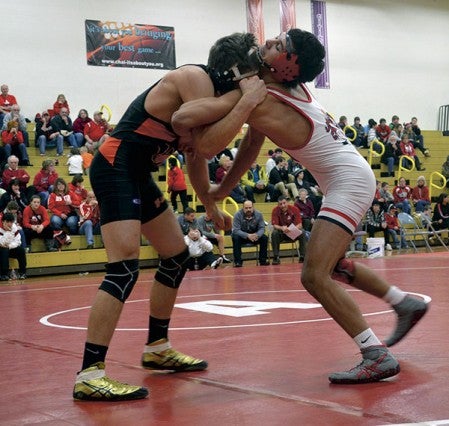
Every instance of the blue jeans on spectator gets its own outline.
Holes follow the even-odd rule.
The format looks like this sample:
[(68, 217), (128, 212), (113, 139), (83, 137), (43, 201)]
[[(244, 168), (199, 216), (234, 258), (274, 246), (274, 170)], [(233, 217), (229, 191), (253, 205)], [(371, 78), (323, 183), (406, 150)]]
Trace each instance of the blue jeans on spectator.
[(91, 220), (85, 220), (81, 225), (79, 229), (79, 234), (82, 235), (86, 235), (86, 242), (88, 246), (90, 245), (94, 246), (94, 235), (100, 235), (100, 224), (98, 223), (94, 226)]
[(63, 219), (57, 215), (53, 214), (50, 219), (50, 221), (52, 228), (56, 231), (61, 230), (64, 225), (69, 229), (69, 234), (74, 235), (76, 235), (78, 231), (78, 217), (76, 214), (69, 216), (65, 219)]
[[(29, 161), (28, 153), (26, 147), (25, 143), (21, 143), (17, 145), (15, 145), (17, 148), (22, 161), (23, 162)], [(12, 150), (13, 146), (9, 144), (5, 144), (4, 147), (6, 156), (8, 157), (12, 154)]]
[(72, 133), (72, 134), (68, 136), (65, 138), (71, 147), (76, 147), (78, 148), (82, 146), (84, 139), (84, 135), (81, 133)]
[(402, 211), (403, 212), (409, 214), (411, 213), (411, 206), (409, 200), (406, 199), (401, 202), (396, 204), (396, 207)]
[[(402, 230), (397, 231), (393, 229), (388, 229), (388, 236), (391, 236), (393, 240), (394, 245), (396, 249), (404, 248), (408, 248), (408, 245)], [(400, 235), (401, 240), (399, 244), (398, 233), (400, 234)], [(385, 242), (386, 244), (390, 241), (388, 237)]]
[(425, 207), (430, 204), (428, 201), (422, 200), (418, 200), (418, 201), (415, 206), (415, 211), (418, 212), (423, 212)]
[(37, 142), (37, 146), (38, 144), (40, 154), (43, 155), (45, 154), (47, 143), (49, 147), (57, 146), (56, 147), (56, 154), (58, 155), (62, 155), (63, 153), (63, 137), (60, 135), (52, 139), (47, 138), (45, 135), (42, 135), (38, 137)]
[(48, 191), (44, 191), (38, 192), (39, 197), (40, 195), (41, 200), (41, 204), (46, 208), (48, 207), (48, 201), (49, 195), (53, 190), (53, 185), (50, 185), (48, 189)]

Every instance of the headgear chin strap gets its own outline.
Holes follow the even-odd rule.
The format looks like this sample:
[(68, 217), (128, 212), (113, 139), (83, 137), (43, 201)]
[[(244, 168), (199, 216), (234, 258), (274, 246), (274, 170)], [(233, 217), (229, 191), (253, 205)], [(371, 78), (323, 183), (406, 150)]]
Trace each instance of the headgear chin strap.
[(227, 70), (221, 72), (214, 69), (210, 69), (210, 75), (214, 84), (215, 90), (221, 93), (225, 93), (236, 88), (236, 83), (245, 78), (253, 76), (258, 74), (262, 62), (257, 47), (252, 47), (248, 52), (248, 58), (247, 62), (243, 67), (251, 70), (241, 74), (239, 67), (242, 69), (242, 65), (236, 64), (231, 67)]
[(286, 47), (286, 52), (281, 53), (278, 57), (274, 59), (270, 65), (266, 65), (269, 69), (273, 78), (277, 81), (282, 83), (285, 82), (290, 82), (295, 80), (299, 78), (300, 74), (301, 67), (299, 63), (299, 58), (296, 53), (292, 53), (292, 49), (291, 40), (288, 34), (285, 35)]

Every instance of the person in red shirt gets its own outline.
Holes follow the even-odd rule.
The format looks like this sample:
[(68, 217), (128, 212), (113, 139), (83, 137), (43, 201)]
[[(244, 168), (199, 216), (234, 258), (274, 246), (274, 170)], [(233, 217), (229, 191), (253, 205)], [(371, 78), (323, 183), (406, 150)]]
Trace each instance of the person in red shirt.
[(417, 185), (412, 189), (411, 198), (413, 203), (415, 207), (415, 212), (423, 212), (426, 206), (431, 203), (430, 199), (429, 190), (428, 186), (426, 186), (426, 181), (424, 176), (419, 176), (417, 180)]
[(16, 148), (21, 158), (22, 164), (25, 165), (30, 166), (29, 158), (25, 142), (25, 138), (23, 132), (19, 129), (19, 125), (18, 121), (10, 120), (7, 124), (7, 128), (1, 132), (1, 136), (6, 156), (8, 157), (12, 154), (12, 150)]
[(379, 123), (375, 128), (377, 137), (378, 137), (380, 141), (384, 143), (384, 144), (387, 143), (391, 130), (389, 126), (387, 125), (386, 120), (385, 118), (380, 118)]
[[(9, 155), (7, 162), (7, 168), (3, 171), (2, 176), (1, 186), (3, 189), (7, 189), (11, 180), (14, 179), (18, 179), (20, 183), (20, 189), (27, 192), (27, 185), (30, 180), (30, 176), (25, 169), (19, 169), (19, 159), (14, 155)], [(34, 187), (30, 189), (34, 191)]]
[(53, 105), (53, 111), (52, 116), (55, 116), (60, 114), (62, 108), (66, 108), (68, 112), (70, 115), (70, 111), (68, 103), (66, 98), (64, 94), (59, 94), (56, 101)]
[(87, 198), (88, 192), (84, 187), (83, 184), (84, 179), (82, 175), (78, 174), (73, 176), (72, 180), (69, 184), (68, 189), (69, 187), (69, 193), (72, 199), (73, 206), (76, 208), (79, 208), (81, 203)]
[(106, 120), (102, 118), (102, 111), (95, 111), (93, 115), (93, 120), (85, 124), (84, 131), (85, 145), (90, 153), (94, 153), (109, 135), (110, 127)]
[(76, 132), (84, 134), (84, 130), (87, 123), (91, 122), (92, 120), (88, 115), (88, 111), (85, 109), (80, 109), (78, 116), (73, 122), (73, 131)]
[(49, 194), (53, 189), (55, 182), (58, 177), (58, 174), (55, 169), (55, 164), (53, 160), (44, 160), (42, 164), (42, 168), (36, 175), (33, 181), (33, 185), (36, 191), (41, 198), (41, 202), (44, 207), (47, 207), (48, 197), (49, 199)]
[(3, 84), (0, 88), (1, 91), (0, 96), (0, 127), (3, 122), (4, 116), (9, 113), (11, 112), (12, 105), (17, 104), (17, 100), (14, 96), (9, 94), (9, 87), (5, 84)]
[(171, 203), (175, 214), (178, 210), (177, 201), (177, 197), (179, 194), (183, 208), (183, 212), (188, 207), (187, 192), (187, 187), (184, 174), (182, 170), (178, 165), (177, 159), (171, 156), (168, 160), (169, 171), (168, 169), (167, 174), (167, 191), (170, 195)]
[(100, 226), (100, 213), (99, 209), (98, 202), (93, 191), (87, 191), (87, 198), (81, 203), (79, 211), (80, 211), (80, 224), (79, 233), (82, 235), (86, 235), (87, 249), (94, 249), (94, 235), (100, 235), (101, 231)]
[[(274, 259), (272, 263), (273, 265), (277, 265), (281, 264), (279, 256), (280, 244), (283, 241), (294, 241), (299, 240), (300, 244), (300, 256), (299, 261), (303, 262), (305, 257), (307, 241), (302, 226), (301, 212), (296, 206), (289, 204), (285, 196), (280, 196), (278, 200), (278, 206), (273, 208), (271, 221), (273, 226), (273, 230), (271, 236), (271, 241)], [(301, 233), (295, 237), (289, 237), (295, 231), (288, 227), (292, 225), (295, 226)]]
[[(409, 248), (406, 240), (403, 234), (399, 221), (397, 217), (397, 209), (394, 204), (390, 204), (387, 211), (384, 216), (385, 221), (387, 225), (387, 232), (385, 233), (386, 237), (385, 246), (387, 250), (393, 249), (389, 243), (389, 236), (391, 236), (396, 249), (404, 248), (405, 249)], [(399, 236), (400, 238), (400, 243), (399, 240)]]
[(47, 251), (55, 251), (53, 236), (53, 231), (50, 225), (50, 219), (46, 208), (41, 205), (41, 200), (39, 195), (35, 194), (31, 198), (30, 204), (23, 210), (23, 226), (27, 247), (30, 248), (32, 239), (39, 238), (44, 240)]
[(406, 179), (403, 177), (401, 177), (398, 182), (398, 184), (394, 187), (393, 192), (394, 204), (404, 212), (410, 214), (411, 208), (409, 198), (410, 200), (412, 190), (406, 183)]
[[(423, 171), (426, 169), (421, 166), (420, 160), (416, 154), (412, 141), (409, 138), (408, 134), (404, 133), (401, 138), (400, 148), (402, 155), (405, 155), (414, 159), (415, 164), (418, 171)], [(402, 161), (402, 166), (411, 168), (411, 161), (404, 158)]]

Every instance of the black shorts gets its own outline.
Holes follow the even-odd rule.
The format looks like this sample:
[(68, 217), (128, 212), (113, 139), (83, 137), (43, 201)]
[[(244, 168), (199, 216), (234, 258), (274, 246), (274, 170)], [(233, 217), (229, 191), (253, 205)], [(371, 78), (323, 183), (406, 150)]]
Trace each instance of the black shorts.
[(107, 161), (105, 157), (99, 152), (95, 155), (90, 168), (90, 179), (93, 190), (99, 203), (102, 225), (115, 221), (132, 220), (140, 220), (143, 224), (155, 218), (169, 207), (161, 191), (152, 178), (151, 173), (151, 151), (146, 147), (136, 143), (122, 141), (116, 153), (113, 164)]

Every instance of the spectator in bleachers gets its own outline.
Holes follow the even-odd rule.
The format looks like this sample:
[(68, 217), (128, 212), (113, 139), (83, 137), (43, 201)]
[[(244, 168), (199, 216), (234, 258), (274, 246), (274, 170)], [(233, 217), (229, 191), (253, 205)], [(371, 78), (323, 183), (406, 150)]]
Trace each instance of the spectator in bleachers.
[(82, 175), (84, 171), (83, 166), (83, 158), (81, 157), (79, 148), (75, 147), (71, 147), (70, 152), (70, 156), (68, 157), (66, 165), (68, 166), (68, 174), (71, 176), (78, 175)]
[(222, 258), (224, 263), (230, 263), (231, 261), (225, 256), (224, 251), (224, 235), (223, 235), (216, 231), (214, 221), (205, 213), (198, 218), (197, 221), (198, 228), (202, 235), (208, 239), (212, 244), (218, 247), (219, 254)]
[[(250, 186), (247, 191), (240, 183), (234, 187), (229, 195), (232, 199), (238, 203), (243, 203), (247, 199), (252, 199), (253, 202), (253, 195)], [(215, 183), (220, 184), (224, 177), (228, 171), (232, 167), (233, 161), (228, 156), (222, 155), (219, 161), (219, 166), (216, 172), (215, 179)]]
[(89, 176), (89, 172), (92, 161), (93, 160), (93, 156), (88, 150), (85, 146), (83, 146), (79, 148), (81, 157), (82, 157), (83, 161), (82, 165), (84, 174)]
[(298, 208), (301, 214), (302, 225), (305, 230), (310, 232), (316, 216), (313, 203), (308, 197), (308, 192), (306, 188), (302, 188), (298, 190), (299, 196), (295, 201), (294, 206)]
[(298, 190), (294, 181), (294, 177), (288, 174), (287, 167), (287, 162), (284, 157), (278, 156), (275, 160), (276, 165), (271, 171), (269, 177), (269, 183), (273, 185), (283, 196), (289, 197), (289, 192), (291, 193), (291, 197), (295, 200), (298, 195)]
[(361, 123), (360, 117), (356, 116), (355, 118), (354, 116), (354, 122), (352, 126), (356, 131), (356, 137), (353, 142), (352, 142), (354, 146), (359, 147), (367, 147), (367, 137), (365, 132), (365, 128)]
[(19, 161), (18, 157), (14, 155), (10, 155), (7, 160), (7, 167), (3, 171), (2, 175), (1, 186), (3, 189), (7, 189), (11, 180), (14, 179), (18, 179), (20, 183), (20, 186), (23, 191), (26, 191), (28, 187), (27, 186), (30, 180), (30, 176), (25, 169), (19, 169)]
[(41, 170), (36, 174), (33, 181), (33, 185), (36, 191), (41, 198), (41, 202), (44, 207), (47, 207), (49, 195), (52, 191), (58, 175), (55, 168), (55, 162), (49, 159), (43, 161)]
[(381, 158), (382, 163), (386, 164), (388, 169), (388, 173), (390, 177), (394, 177), (394, 166), (399, 163), (399, 156), (402, 155), (398, 141), (400, 140), (396, 133), (392, 131), (389, 136), (388, 141), (385, 145), (385, 149), (384, 153)]
[(34, 238), (44, 239), (45, 245), (47, 251), (54, 251), (58, 250), (54, 247), (53, 230), (50, 225), (50, 218), (47, 209), (41, 205), (41, 199), (39, 195), (35, 194), (31, 198), (30, 204), (24, 209), (23, 216), (23, 227), (26, 241), (26, 245), (28, 248), (28, 252), (31, 248), (31, 243)]
[(184, 212), (188, 206), (187, 193), (187, 187), (183, 170), (178, 166), (178, 160), (174, 157), (169, 157), (168, 162), (169, 169), (167, 172), (167, 191), (170, 195), (171, 204), (174, 211), (176, 214), (178, 211), (177, 199), (178, 195), (179, 195)]
[(196, 217), (196, 213), (194, 209), (187, 207), (184, 211), (184, 213), (179, 215), (178, 216), (177, 218), (183, 234), (186, 235), (188, 234), (190, 228), (194, 227), (192, 228), (198, 229), (198, 225)]
[(426, 157), (430, 157), (430, 153), (428, 149), (425, 148), (424, 143), (424, 139), (422, 135), (421, 130), (418, 125), (418, 120), (416, 117), (412, 117), (411, 122), (411, 129), (413, 133), (414, 137), (414, 142), (413, 140), (414, 147), (419, 149)]
[(373, 119), (372, 118), (368, 120), (367, 142), (367, 148), (370, 148), (372, 143), (377, 140), (378, 140), (376, 130), (377, 122)]
[(242, 139), (240, 138), (239, 138), (234, 141), (234, 145), (233, 148), (230, 149), (232, 155), (232, 159), (235, 159)]
[(18, 103), (14, 95), (9, 94), (9, 89), (8, 85), (4, 84), (2, 84), (0, 88), (0, 129), (2, 128), (5, 115), (10, 113), (13, 105)]
[(191, 270), (197, 269), (201, 270), (209, 266), (213, 269), (216, 269), (224, 260), (220, 257), (216, 257), (212, 251), (213, 248), (212, 243), (205, 238), (198, 229), (190, 228), (188, 234), (183, 237), (189, 250), (190, 258), (187, 263), (187, 268)]
[(70, 114), (70, 110), (68, 102), (64, 94), (59, 94), (56, 100), (53, 105), (53, 115), (55, 116), (60, 114), (62, 109), (64, 108), (67, 110), (68, 114)]
[(376, 200), (374, 200), (371, 207), (367, 212), (366, 216), (367, 226), (367, 232), (370, 238), (374, 238), (376, 233), (382, 232), (386, 243), (388, 240), (388, 235), (387, 224), (385, 220), (384, 212), (381, 208), (380, 203)]
[(47, 145), (56, 146), (56, 155), (59, 156), (63, 155), (63, 144), (64, 140), (62, 135), (52, 127), (51, 119), (50, 115), (48, 111), (44, 111), (41, 116), (35, 118), (36, 128), (36, 135), (37, 139), (36, 141), (41, 156), (45, 156), (46, 152)]
[(424, 176), (419, 176), (417, 179), (417, 185), (412, 189), (411, 198), (416, 212), (422, 212), (425, 206), (431, 202), (429, 194), (429, 189), (427, 185), (426, 186), (426, 181)]
[(24, 136), (23, 132), (19, 128), (19, 123), (15, 120), (11, 120), (7, 122), (7, 128), (2, 131), (1, 135), (6, 156), (8, 157), (11, 156), (14, 150), (20, 157), (20, 164), (27, 166), (31, 166), (29, 159), (27, 148), (24, 142)]
[(384, 216), (385, 220), (387, 224), (387, 232), (386, 236), (385, 245), (386, 250), (391, 250), (392, 248), (389, 242), (389, 238), (391, 235), (395, 249), (400, 249), (402, 248), (407, 249), (409, 248), (402, 229), (397, 216), (397, 209), (394, 204), (390, 204)]
[(20, 108), (18, 104), (13, 104), (9, 113), (5, 114), (1, 128), (2, 131), (7, 130), (9, 121), (16, 121), (18, 124), (18, 130), (22, 131), (23, 138), (23, 142), (27, 148), (29, 145), (29, 137), (27, 129), (27, 125), (25, 117), (20, 113)]
[(398, 182), (398, 184), (394, 187), (393, 191), (393, 195), (394, 201), (395, 206), (403, 212), (409, 214), (411, 213), (411, 209), (410, 200), (412, 191), (409, 185), (407, 185), (405, 177), (401, 177)]
[(380, 193), (380, 197), (383, 198), (384, 201), (386, 205), (391, 205), (389, 204), (394, 203), (394, 199), (393, 195), (390, 191), (388, 182), (382, 182), (381, 185), (381, 187), (379, 191)]
[(78, 174), (73, 176), (72, 181), (68, 185), (69, 193), (72, 199), (73, 207), (78, 208), (81, 203), (87, 199), (88, 192), (83, 185), (84, 179), (82, 174)]
[(421, 137), (417, 136), (413, 129), (413, 124), (411, 123), (405, 123), (405, 128), (402, 135), (407, 134), (408, 138), (411, 142), (414, 148), (420, 150), (425, 157), (429, 157), (431, 155), (430, 154), (429, 150), (424, 147), (424, 142), (419, 129), (419, 134)]
[(75, 147), (79, 148), (83, 143), (84, 139), (84, 135), (73, 130), (73, 126), (71, 118), (69, 116), (68, 110), (66, 107), (62, 107), (59, 114), (55, 115), (52, 119), (51, 124), (55, 131), (57, 131), (62, 135), (64, 139), (71, 147)]
[(265, 167), (266, 175), (269, 177), (271, 171), (276, 165), (275, 158), (279, 156), (282, 156), (283, 152), (284, 151), (280, 148), (276, 148), (275, 150), (268, 150), (268, 155), (269, 157), (266, 163)]
[[(280, 194), (280, 192), (275, 189), (274, 185), (268, 183), (268, 177), (266, 176), (264, 168), (258, 165), (256, 161), (254, 161), (249, 170), (242, 176), (241, 181), (247, 193), (249, 192), (248, 189), (250, 188), (252, 193), (261, 194), (265, 194), (265, 201), (275, 201)], [(250, 199), (252, 198), (248, 197)]]
[(76, 133), (80, 133), (84, 135), (85, 125), (93, 120), (89, 117), (88, 112), (86, 109), (80, 109), (77, 117), (73, 122), (73, 131)]
[(265, 234), (265, 222), (262, 213), (254, 209), (253, 204), (250, 200), (246, 200), (243, 204), (243, 208), (236, 212), (234, 216), (232, 230), (233, 253), (234, 263), (234, 267), (242, 267), (242, 245), (248, 244), (259, 245), (259, 265), (264, 266), (269, 265), (268, 256), (268, 238)]
[(54, 188), (48, 199), (48, 209), (52, 214), (50, 220), (51, 225), (54, 231), (54, 235), (57, 242), (61, 246), (61, 241), (58, 237), (60, 236), (64, 226), (68, 228), (69, 234), (74, 235), (78, 233), (78, 225), (79, 219), (71, 197), (69, 193), (68, 186), (63, 178), (57, 178), (54, 185)]
[(445, 229), (449, 229), (449, 195), (445, 193), (440, 193), (438, 200), (434, 207), (432, 219), (432, 223), (434, 224), (435, 230)]
[(86, 199), (82, 201), (79, 207), (79, 234), (86, 236), (87, 249), (94, 249), (94, 235), (101, 235), (100, 222), (100, 213), (99, 209), (98, 202), (93, 191), (88, 191)]
[(305, 177), (305, 170), (302, 168), (296, 171), (295, 180), (294, 182), (297, 188), (298, 192), (302, 189), (306, 189), (308, 193), (308, 197), (313, 204), (316, 215), (320, 211), (323, 197), (321, 192), (319, 186), (311, 183)]
[(18, 227), (15, 221), (14, 215), (11, 213), (5, 213), (2, 218), (0, 229), (0, 281), (7, 281), (10, 279), (9, 262), (9, 258), (17, 258), (19, 266), (18, 271), (18, 279), (22, 280), (26, 278), (26, 252), (21, 243), (21, 238)]
[(98, 148), (104, 141), (109, 135), (111, 128), (106, 120), (102, 118), (102, 111), (95, 111), (93, 115), (93, 119), (85, 125), (84, 129), (84, 133), (85, 145), (92, 154), (96, 152)]
[(379, 124), (375, 127), (377, 137), (383, 144), (387, 143), (389, 135), (390, 135), (391, 131), (390, 127), (387, 125), (386, 120), (384, 117), (379, 120)]
[(23, 213), (19, 207), (19, 206), (16, 201), (10, 201), (6, 206), (6, 207), (1, 214), (2, 215), (6, 213), (12, 213), (15, 219), (15, 222), (18, 226), (19, 232), (21, 236), (21, 244), (24, 249), (28, 248), (27, 247), (26, 244), (25, 235), (23, 227)]
[(28, 204), (28, 199), (25, 192), (21, 188), (19, 179), (15, 178), (9, 182), (6, 192), (1, 195), (0, 200), (0, 211), (3, 211), (5, 209), (9, 202), (13, 201), (17, 203), (20, 210), (22, 212)]
[[(420, 160), (416, 154), (412, 141), (409, 138), (408, 134), (404, 133), (401, 140), (400, 144), (400, 148), (402, 155), (405, 155), (414, 159), (415, 164), (417, 171), (423, 171), (426, 169), (421, 166)], [(410, 168), (411, 164), (410, 160), (404, 158), (401, 166)]]
[[(397, 115), (393, 115), (391, 119), (391, 124), (390, 122), (389, 126), (392, 131), (396, 129), (398, 125), (400, 125), (400, 120), (398, 116)], [(399, 132), (398, 135), (399, 136), (400, 136)]]
[[(303, 262), (306, 254), (307, 241), (302, 222), (301, 212), (297, 206), (289, 203), (284, 195), (278, 198), (278, 205), (272, 209), (271, 222), (273, 228), (271, 236), (271, 241), (273, 252), (273, 265), (278, 265), (281, 263), (279, 255), (280, 247), (280, 243), (284, 241), (299, 241), (299, 262)], [(299, 235), (293, 237), (295, 231), (299, 229)]]

